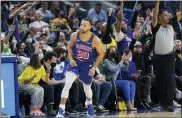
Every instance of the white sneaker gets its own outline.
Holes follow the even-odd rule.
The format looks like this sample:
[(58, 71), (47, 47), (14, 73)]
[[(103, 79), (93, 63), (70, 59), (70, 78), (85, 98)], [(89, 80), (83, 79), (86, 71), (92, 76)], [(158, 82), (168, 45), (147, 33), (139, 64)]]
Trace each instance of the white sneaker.
[(182, 93), (179, 89), (177, 93), (176, 91), (176, 97), (177, 99), (181, 99), (182, 97)]
[(179, 104), (175, 101), (173, 101), (173, 107), (176, 108), (180, 108), (182, 106)]
[(31, 111), (30, 112), (30, 116), (45, 116), (45, 114), (39, 109), (35, 109)]

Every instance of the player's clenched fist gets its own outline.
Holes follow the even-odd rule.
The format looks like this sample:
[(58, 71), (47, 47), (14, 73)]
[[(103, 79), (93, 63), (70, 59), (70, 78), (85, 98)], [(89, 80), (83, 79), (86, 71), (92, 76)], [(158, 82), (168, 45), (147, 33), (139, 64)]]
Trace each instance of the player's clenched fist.
[(70, 59), (70, 63), (71, 67), (76, 67), (77, 65), (76, 61), (72, 59), (71, 61)]
[(92, 67), (89, 72), (90, 77), (91, 76), (94, 76), (95, 74), (95, 69), (96, 71), (95, 67)]

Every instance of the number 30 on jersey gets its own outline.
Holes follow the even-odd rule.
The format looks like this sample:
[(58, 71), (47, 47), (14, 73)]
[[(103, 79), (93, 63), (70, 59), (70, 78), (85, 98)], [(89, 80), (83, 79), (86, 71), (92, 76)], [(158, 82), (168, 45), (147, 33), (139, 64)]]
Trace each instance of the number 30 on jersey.
[(89, 53), (86, 51), (78, 50), (77, 58), (82, 59), (88, 59), (89, 57)]

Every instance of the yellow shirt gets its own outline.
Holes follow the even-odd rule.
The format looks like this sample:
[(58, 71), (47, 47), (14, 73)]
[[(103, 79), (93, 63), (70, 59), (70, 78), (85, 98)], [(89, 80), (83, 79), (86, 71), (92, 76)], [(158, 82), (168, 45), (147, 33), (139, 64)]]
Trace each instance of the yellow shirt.
[(34, 76), (34, 73), (37, 72), (38, 73), (37, 76), (28, 84), (37, 84), (41, 79), (45, 82), (46, 82), (45, 77), (46, 77), (46, 73), (44, 68), (42, 65), (41, 68), (40, 68), (37, 70), (36, 70), (30, 66), (27, 66), (23, 72), (18, 78), (18, 82), (20, 83), (24, 83), (24, 80), (29, 79)]
[(115, 40), (112, 38), (112, 42), (109, 44), (103, 44), (102, 42), (102, 46), (104, 50), (105, 53), (106, 51), (109, 47), (113, 46), (117, 48), (117, 44)]

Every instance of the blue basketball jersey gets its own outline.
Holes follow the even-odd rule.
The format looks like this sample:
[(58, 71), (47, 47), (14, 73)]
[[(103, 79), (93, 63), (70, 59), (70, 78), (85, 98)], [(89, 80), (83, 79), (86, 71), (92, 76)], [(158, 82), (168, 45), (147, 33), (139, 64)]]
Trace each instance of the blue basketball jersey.
[(95, 35), (94, 36), (94, 32), (92, 35), (90, 39), (86, 42), (81, 41), (80, 38), (80, 32), (78, 32), (77, 38), (75, 44), (73, 48), (73, 55), (76, 61), (78, 61), (82, 63), (82, 62), (85, 63), (90, 63), (90, 64), (94, 63), (95, 59), (96, 59), (97, 53), (96, 49), (92, 48), (92, 41)]

